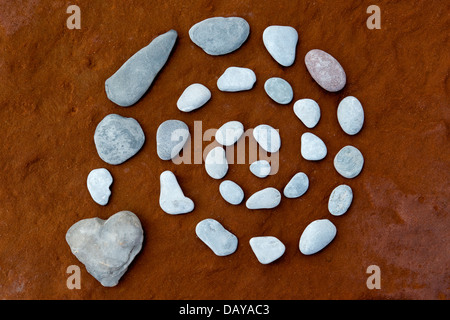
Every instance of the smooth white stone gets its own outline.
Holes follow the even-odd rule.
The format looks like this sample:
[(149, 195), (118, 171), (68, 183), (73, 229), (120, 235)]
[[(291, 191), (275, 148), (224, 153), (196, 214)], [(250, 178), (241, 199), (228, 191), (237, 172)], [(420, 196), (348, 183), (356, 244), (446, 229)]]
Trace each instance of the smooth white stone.
[(199, 238), (218, 256), (226, 256), (231, 254), (235, 252), (238, 244), (238, 240), (236, 236), (227, 230), (217, 221), (209, 218), (201, 221), (197, 224), (196, 229), (196, 233)]
[(189, 127), (183, 121), (177, 120), (166, 120), (158, 127), (156, 135), (157, 150), (157, 154), (160, 159), (165, 160), (170, 160), (178, 156), (180, 151), (182, 150), (187, 141), (190, 137)]
[(201, 107), (209, 101), (211, 97), (211, 92), (207, 87), (203, 85), (198, 83), (194, 83), (187, 87), (179, 98), (177, 102), (177, 106), (180, 111), (186, 112), (190, 112), (197, 109)]
[(299, 246), (300, 251), (305, 255), (311, 255), (316, 253), (323, 249), (335, 238), (337, 231), (336, 227), (330, 220), (326, 219), (320, 219), (312, 222), (307, 226), (300, 237)]
[(254, 193), (253, 195), (249, 197), (246, 203), (246, 207), (249, 209), (269, 209), (277, 207), (281, 201), (281, 193), (276, 189), (272, 187), (269, 187)]
[(244, 127), (242, 123), (238, 121), (230, 121), (224, 124), (216, 131), (215, 138), (217, 142), (224, 146), (230, 146), (237, 142), (244, 132)]
[(88, 175), (87, 180), (87, 187), (90, 194), (94, 201), (99, 204), (104, 206), (108, 203), (111, 192), (109, 188), (113, 182), (113, 178), (109, 171), (104, 168), (98, 168), (100, 169), (95, 169), (91, 171)]
[(320, 107), (314, 100), (310, 99), (301, 99), (296, 101), (293, 107), (294, 112), (296, 116), (300, 119), (305, 126), (309, 128), (314, 128), (318, 123), (320, 119), (321, 115)]
[(350, 179), (358, 176), (362, 169), (364, 164), (364, 159), (362, 153), (356, 148), (352, 146), (345, 146), (337, 153), (334, 159), (334, 166), (337, 172), (346, 178)]
[(205, 161), (205, 168), (209, 176), (215, 179), (222, 179), (226, 174), (228, 170), (228, 163), (226, 157), (225, 150), (221, 147), (214, 147), (207, 155)]
[(330, 213), (335, 216), (340, 216), (346, 213), (350, 206), (352, 202), (353, 198), (353, 193), (351, 187), (347, 185), (338, 185), (332, 192), (329, 198), (328, 207)]
[(253, 135), (255, 139), (258, 143), (265, 151), (273, 153), (277, 152), (281, 146), (281, 140), (279, 132), (269, 125), (263, 124), (259, 125), (253, 129)]
[(219, 187), (219, 191), (224, 200), (231, 204), (236, 205), (240, 204), (243, 201), (244, 197), (244, 193), (241, 187), (236, 183), (230, 180), (226, 180), (222, 182), (221, 183)]
[(312, 161), (316, 161), (321, 160), (327, 155), (327, 149), (325, 143), (317, 136), (309, 132), (305, 132), (301, 137), (301, 153), (304, 159)]
[(249, 240), (249, 243), (254, 253), (258, 260), (262, 264), (268, 264), (280, 258), (284, 254), (285, 250), (285, 246), (280, 240), (275, 237), (271, 236), (261, 236), (259, 237), (254, 237)]
[(268, 176), (269, 175), (271, 170), (271, 166), (269, 162), (265, 160), (257, 160), (250, 165), (250, 171), (256, 176), (260, 178), (264, 178)]
[(298, 35), (297, 31), (293, 28), (289, 26), (278, 26), (274, 25), (266, 28), (263, 33), (263, 42), (266, 48), (272, 57), (281, 65), (286, 67), (290, 66), (294, 63), (296, 54), (296, 48), (298, 40)]
[(233, 92), (244, 91), (252, 89), (256, 81), (256, 76), (254, 72), (249, 68), (235, 67), (228, 67), (225, 71), (219, 78), (217, 81), (218, 90), (228, 92)]
[(160, 194), (159, 203), (162, 210), (167, 213), (172, 215), (183, 214), (190, 212), (194, 209), (194, 205), (193, 201), (189, 198), (185, 196), (175, 176), (172, 172), (167, 170), (161, 173), (160, 178)]
[(304, 173), (302, 172), (298, 172), (300, 173), (295, 174), (288, 183), (285, 187), (283, 192), (286, 198), (297, 198), (305, 194), (309, 187), (309, 180), (308, 176)]
[(293, 97), (293, 90), (290, 84), (285, 80), (281, 78), (277, 77), (272, 77), (265, 81), (264, 87), (265, 91), (270, 98), (274, 101), (280, 104), (288, 104), (292, 101)]
[(359, 100), (352, 96), (347, 96), (340, 102), (337, 111), (337, 115), (338, 121), (341, 127), (344, 132), (350, 135), (354, 135), (358, 133), (362, 128), (364, 121), (364, 111), (362, 106)]

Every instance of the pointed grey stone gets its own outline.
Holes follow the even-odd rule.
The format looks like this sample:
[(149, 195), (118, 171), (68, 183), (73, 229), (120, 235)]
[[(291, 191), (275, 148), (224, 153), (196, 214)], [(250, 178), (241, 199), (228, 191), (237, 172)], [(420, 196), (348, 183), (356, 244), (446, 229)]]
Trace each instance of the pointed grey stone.
[(352, 96), (347, 96), (340, 102), (337, 111), (337, 115), (338, 121), (341, 127), (344, 132), (350, 135), (354, 135), (358, 133), (362, 128), (364, 121), (364, 111), (362, 106), (359, 100)]
[(219, 191), (224, 200), (231, 204), (236, 205), (240, 204), (243, 201), (244, 197), (244, 193), (241, 187), (236, 183), (230, 180), (226, 180), (222, 182), (221, 183), (219, 187)]
[(358, 149), (354, 147), (349, 145), (342, 148), (336, 155), (334, 159), (334, 166), (337, 172), (346, 178), (350, 179), (356, 177), (361, 171), (363, 167), (364, 163), (364, 159), (362, 153)]
[(271, 236), (261, 236), (259, 237), (254, 237), (249, 240), (250, 245), (254, 253), (258, 260), (262, 264), (268, 264), (280, 258), (284, 254), (285, 250), (285, 246), (280, 240), (275, 237)]
[(314, 100), (310, 99), (301, 99), (296, 101), (293, 107), (294, 112), (296, 116), (300, 119), (305, 126), (309, 128), (314, 128), (320, 120), (321, 114), (320, 108), (318, 104)]
[(290, 198), (297, 198), (305, 194), (309, 187), (309, 180), (308, 176), (304, 173), (303, 172), (299, 172), (293, 176), (284, 189), (283, 193), (284, 193), (285, 197)]
[(105, 205), (108, 203), (111, 192), (109, 188), (113, 181), (113, 178), (111, 174), (107, 169), (103, 168), (98, 168), (100, 169), (95, 169), (90, 172), (87, 178), (87, 187), (89, 192), (91, 196), (95, 202), (101, 205)]
[(352, 202), (353, 198), (353, 193), (351, 188), (347, 185), (338, 185), (332, 192), (329, 198), (328, 209), (331, 214), (335, 216), (340, 216), (346, 213), (350, 206)]
[(238, 17), (214, 17), (212, 18), (206, 19), (192, 26), (189, 32), (190, 39), (207, 53), (211, 55), (222, 55), (230, 53), (238, 49), (248, 38), (250, 30), (250, 26), (245, 19)]
[(168, 170), (161, 173), (160, 178), (160, 192), (159, 203), (162, 210), (167, 213), (173, 215), (184, 214), (193, 211), (194, 207), (194, 202), (189, 198), (185, 196), (175, 176), (171, 171)]
[(176, 157), (183, 148), (190, 136), (189, 129), (187, 125), (183, 121), (177, 120), (166, 120), (158, 127), (156, 135), (157, 149), (157, 153), (160, 159), (165, 160), (170, 160)]
[(126, 118), (116, 114), (108, 114), (97, 126), (94, 135), (94, 140), (97, 151), (101, 159), (106, 162), (113, 165), (121, 164), (136, 154), (142, 147), (145, 141), (145, 135), (139, 123), (134, 118)]
[(246, 207), (249, 209), (271, 209), (276, 207), (280, 204), (281, 200), (281, 193), (276, 189), (272, 187), (269, 187), (254, 193), (253, 195), (249, 197), (246, 203)]
[(105, 88), (107, 96), (111, 101), (121, 106), (126, 107), (133, 105), (142, 97), (149, 88), (157, 75), (167, 61), (177, 39), (177, 32), (173, 29), (153, 39), (151, 43), (137, 52), (122, 65), (110, 78), (105, 81)]
[(336, 236), (337, 230), (333, 223), (327, 219), (320, 219), (312, 222), (307, 226), (300, 237), (299, 246), (300, 251), (305, 255), (311, 255), (316, 253), (325, 248)]
[(129, 211), (122, 211), (112, 215), (109, 219), (105, 220), (97, 218), (93, 218), (81, 220), (70, 227), (66, 234), (66, 240), (73, 254), (86, 266), (86, 270), (104, 286), (109, 287), (115, 286), (126, 271), (133, 260), (141, 249), (144, 236), (141, 224), (137, 216), (133, 213)]
[(301, 153), (304, 159), (312, 161), (316, 161), (321, 160), (327, 155), (327, 149), (325, 143), (317, 136), (309, 132), (305, 132), (301, 137)]
[(286, 67), (290, 66), (294, 63), (296, 54), (296, 48), (298, 40), (298, 35), (297, 31), (293, 28), (289, 26), (277, 26), (273, 25), (266, 28), (263, 33), (263, 42), (266, 48), (272, 57), (281, 65)]
[(254, 72), (249, 68), (235, 67), (228, 67), (225, 71), (219, 78), (217, 81), (217, 86), (220, 91), (229, 92), (233, 92), (244, 91), (252, 89), (256, 81), (256, 76)]
[(196, 233), (199, 238), (218, 256), (226, 256), (231, 254), (235, 252), (238, 244), (238, 240), (236, 236), (227, 230), (217, 221), (209, 218), (201, 221), (197, 224), (196, 229)]
[(265, 82), (264, 87), (267, 94), (271, 99), (280, 104), (287, 104), (291, 102), (293, 98), (293, 91), (291, 85), (285, 80), (281, 78), (276, 77), (272, 77)]

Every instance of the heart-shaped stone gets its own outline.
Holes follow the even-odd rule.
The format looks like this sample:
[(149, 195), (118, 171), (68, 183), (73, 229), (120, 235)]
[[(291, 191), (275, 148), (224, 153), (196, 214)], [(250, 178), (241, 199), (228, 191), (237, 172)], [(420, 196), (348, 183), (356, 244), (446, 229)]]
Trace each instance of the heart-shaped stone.
[(79, 221), (70, 227), (66, 234), (66, 240), (70, 247), (72, 252), (86, 267), (87, 271), (105, 287), (112, 287), (118, 284), (119, 280), (127, 270), (130, 264), (141, 249), (143, 240), (143, 230), (140, 221), (136, 215), (129, 211), (120, 211), (106, 220), (96, 218), (84, 219)]

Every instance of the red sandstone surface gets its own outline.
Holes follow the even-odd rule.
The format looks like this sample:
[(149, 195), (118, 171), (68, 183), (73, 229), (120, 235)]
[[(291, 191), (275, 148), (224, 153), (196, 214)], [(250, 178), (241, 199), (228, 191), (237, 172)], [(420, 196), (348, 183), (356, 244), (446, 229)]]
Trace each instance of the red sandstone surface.
[[(0, 0), (0, 289), (1, 299), (449, 299), (449, 194), (450, 188), (449, 113), (449, 1), (444, 1), (248, 1), (92, 1)], [(251, 175), (247, 164), (232, 164), (226, 177), (239, 183), (247, 196), (269, 185), (281, 190), (296, 171), (303, 171), (310, 177), (310, 190), (299, 199), (285, 199), (276, 209), (251, 211), (244, 206), (230, 206), (218, 193), (219, 181), (209, 178), (202, 164), (177, 164), (157, 158), (155, 137), (158, 124), (168, 119), (181, 119), (193, 130), (194, 121), (201, 120), (203, 129), (217, 128), (229, 120), (240, 120), (247, 129), (266, 122), (281, 131), (280, 172), (263, 180)], [(104, 219), (121, 210), (132, 210), (141, 220), (145, 234), (143, 248), (117, 286), (107, 289), (85, 271), (64, 240), (69, 227), (81, 219), (99, 217)], [(107, 99), (103, 84), (132, 54), (169, 29), (176, 29), (180, 37), (169, 60), (146, 95), (133, 107), (121, 108)], [(148, 138), (140, 153), (122, 165), (110, 166), (98, 157), (92, 136), (99, 121), (111, 112), (136, 118)], [(213, 16), (241, 16), (250, 23), (251, 35), (239, 50), (219, 58), (207, 55), (189, 39), (188, 30), (193, 24)], [(339, 93), (327, 93), (312, 80), (303, 61), (305, 54), (316, 47), (333, 55), (347, 71), (347, 85)], [(299, 33), (296, 63), (287, 69), (278, 65), (263, 46), (262, 34), (267, 25), (292, 25)], [(240, 239), (237, 251), (228, 257), (217, 257), (195, 235), (195, 225), (204, 218), (215, 218)], [(187, 196), (195, 201), (195, 211), (181, 216), (166, 215), (158, 205), (160, 172), (172, 169)], [(303, 256), (297, 247), (301, 233), (311, 221), (328, 217), (337, 227), (337, 236), (330, 245), (314, 256)], [(357, 136), (347, 136), (338, 126), (336, 111), (339, 101), (350, 94), (359, 98), (365, 110), (365, 124)], [(216, 80), (229, 65), (254, 69), (258, 79), (252, 91), (225, 94), (217, 89)], [(333, 169), (333, 156), (347, 143), (358, 147), (366, 158), (363, 170), (357, 178), (348, 181)], [(85, 181), (91, 169), (106, 167), (114, 177), (111, 200), (105, 208), (94, 203), (88, 192)], [(252, 236), (274, 235), (286, 245), (285, 255), (271, 265), (260, 265), (247, 242)], [(175, 102), (186, 87), (196, 81), (212, 90), (212, 99), (203, 108), (191, 113), (180, 113)], [(300, 158), (300, 136), (308, 130), (322, 137), (328, 148), (328, 157), (317, 163)], [(333, 218), (326, 207), (332, 189), (343, 182), (353, 187), (354, 200), (347, 214)], [(293, 115), (292, 104), (301, 98), (316, 99), (323, 115), (317, 127), (309, 130)], [(294, 88), (294, 101), (287, 106), (277, 105), (263, 91), (264, 80), (276, 76), (286, 79)], [(366, 8), (373, 3), (381, 8), (381, 30), (368, 30)], [(71, 265), (81, 266), (81, 290), (68, 290), (66, 268)], [(67, 8), (72, 3), (81, 8), (81, 30), (66, 28)], [(369, 265), (379, 265), (381, 272), (381, 289), (368, 290), (366, 283)], [(211, 143), (204, 140), (203, 149)]]

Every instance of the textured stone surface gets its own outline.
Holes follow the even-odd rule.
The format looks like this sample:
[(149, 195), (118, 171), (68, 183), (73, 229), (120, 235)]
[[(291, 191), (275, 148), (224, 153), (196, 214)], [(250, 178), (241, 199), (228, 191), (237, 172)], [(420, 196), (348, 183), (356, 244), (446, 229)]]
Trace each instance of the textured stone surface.
[(230, 53), (238, 49), (248, 38), (250, 31), (250, 27), (245, 19), (238, 17), (212, 17), (204, 20), (192, 26), (189, 31), (189, 35), (191, 39), (195, 44), (203, 49), (207, 53), (211, 55), (222, 55)]
[(126, 161), (135, 155), (142, 147), (145, 141), (145, 135), (139, 123), (134, 118), (126, 118), (116, 114), (108, 114), (97, 126), (94, 135), (94, 141), (98, 154), (103, 161), (113, 165), (117, 165)]
[(84, 219), (76, 223), (70, 227), (66, 234), (66, 240), (69, 245), (72, 252), (77, 258), (81, 262), (86, 266), (86, 270), (105, 287), (112, 287), (117, 285), (120, 279), (127, 270), (132, 261), (141, 249), (144, 236), (142, 227), (140, 221), (136, 215), (129, 211), (122, 211), (112, 215), (109, 219), (105, 220), (97, 218)]
[(184, 214), (193, 211), (194, 207), (194, 202), (189, 198), (185, 196), (175, 176), (171, 171), (167, 170), (162, 172), (160, 176), (160, 191), (159, 204), (162, 210), (167, 213), (173, 215)]
[(308, 52), (305, 57), (305, 63), (308, 70), (314, 80), (324, 89), (330, 92), (335, 92), (339, 91), (343, 89), (346, 83), (346, 74), (344, 70), (338, 61), (332, 56), (326, 52), (318, 49), (313, 49)]
[(350, 206), (352, 202), (353, 198), (353, 193), (351, 187), (347, 185), (338, 185), (332, 192), (329, 198), (328, 205), (328, 209), (331, 214), (335, 216), (340, 216), (346, 213)]
[(105, 82), (105, 88), (107, 96), (111, 101), (121, 106), (126, 107), (133, 105), (144, 95), (151, 85), (156, 77), (167, 61), (177, 39), (177, 32), (173, 29), (153, 39), (150, 44), (140, 50), (130, 58), (109, 78)]
[(364, 111), (362, 106), (359, 100), (352, 96), (347, 96), (339, 103), (337, 111), (337, 115), (338, 121), (341, 127), (344, 132), (350, 135), (354, 135), (358, 133), (362, 128), (364, 121)]
[(266, 48), (272, 57), (281, 65), (286, 67), (290, 66), (294, 63), (296, 55), (296, 48), (298, 40), (298, 35), (297, 31), (293, 28), (289, 26), (280, 26), (274, 25), (266, 28), (263, 33), (263, 42)]
[(187, 125), (182, 121), (178, 120), (166, 120), (158, 127), (156, 135), (157, 153), (160, 159), (165, 160), (170, 160), (176, 157), (183, 148), (187, 141), (190, 137), (189, 129)]
[(326, 247), (336, 236), (337, 230), (335, 226), (330, 220), (326, 219), (320, 219), (312, 222), (307, 226), (300, 237), (299, 246), (300, 251), (305, 255), (311, 255), (316, 253), (320, 251)]
[(233, 234), (224, 228), (218, 221), (214, 219), (209, 218), (203, 220), (198, 223), (195, 230), (198, 237), (218, 256), (226, 256), (231, 254), (235, 252), (237, 248), (238, 242), (238, 238)]
[(348, 145), (342, 148), (336, 155), (334, 159), (334, 166), (337, 172), (344, 177), (349, 179), (354, 178), (359, 175), (363, 167), (364, 163), (364, 158), (362, 154), (358, 149), (353, 146)]

